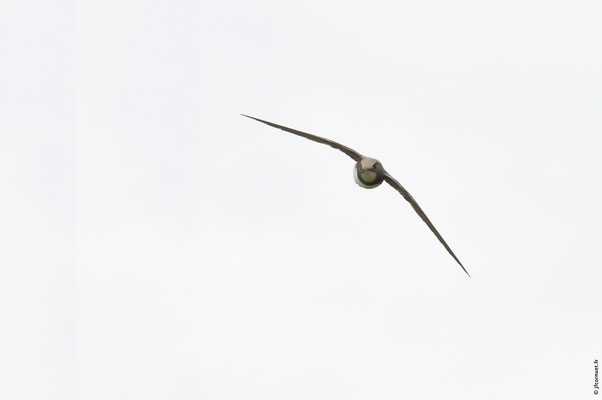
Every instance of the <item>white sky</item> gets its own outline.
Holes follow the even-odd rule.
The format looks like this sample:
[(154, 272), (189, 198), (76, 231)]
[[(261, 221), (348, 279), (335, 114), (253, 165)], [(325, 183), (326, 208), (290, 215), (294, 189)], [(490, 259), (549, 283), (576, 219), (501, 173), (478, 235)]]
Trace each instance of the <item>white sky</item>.
[[(0, 398), (13, 399), (424, 399), (476, 399), (593, 398), (593, 358), (602, 358), (600, 225), (602, 120), (602, 5), (597, 1), (371, 1), (253, 1), (5, 1), (0, 2), (0, 312)], [(402, 197), (386, 185), (366, 191), (352, 181), (353, 160), (334, 150), (238, 116), (241, 112), (337, 140), (379, 160), (413, 194), (472, 275), (469, 280)]]

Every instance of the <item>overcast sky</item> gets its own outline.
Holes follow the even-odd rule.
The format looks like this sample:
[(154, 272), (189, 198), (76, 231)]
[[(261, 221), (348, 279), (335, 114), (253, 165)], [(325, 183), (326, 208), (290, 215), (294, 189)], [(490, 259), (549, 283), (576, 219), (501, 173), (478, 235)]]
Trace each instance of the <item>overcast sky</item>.
[[(0, 397), (8, 399), (463, 399), (594, 398), (594, 359), (602, 357), (600, 224), (602, 160), (602, 5), (597, 1), (302, 1), (30, 1), (4, 0), (0, 3), (0, 272)], [(336, 140), (378, 160), (412, 193), (473, 277), (468, 278), (402, 197), (386, 184), (374, 190), (363, 190), (352, 181), (353, 161), (338, 151), (239, 116), (241, 112)]]

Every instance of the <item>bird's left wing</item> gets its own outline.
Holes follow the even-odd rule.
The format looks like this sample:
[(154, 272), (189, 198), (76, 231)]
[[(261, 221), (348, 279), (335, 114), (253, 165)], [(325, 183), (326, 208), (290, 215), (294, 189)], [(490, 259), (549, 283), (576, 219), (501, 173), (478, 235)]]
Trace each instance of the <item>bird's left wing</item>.
[(401, 194), (411, 205), (416, 212), (427, 225), (446, 249), (448, 252), (461, 267), (470, 278), (470, 275), (437, 230), (421, 208), (416, 201), (404, 187), (387, 172), (385, 172), (385, 181)]
[(297, 130), (273, 123), (243, 114), (240, 115), (247, 117), (263, 123), (268, 125), (285, 131), (308, 139), (316, 142), (328, 145), (336, 149), (341, 151), (350, 157), (355, 161), (360, 161), (363, 157), (360, 153), (350, 148), (332, 140)]

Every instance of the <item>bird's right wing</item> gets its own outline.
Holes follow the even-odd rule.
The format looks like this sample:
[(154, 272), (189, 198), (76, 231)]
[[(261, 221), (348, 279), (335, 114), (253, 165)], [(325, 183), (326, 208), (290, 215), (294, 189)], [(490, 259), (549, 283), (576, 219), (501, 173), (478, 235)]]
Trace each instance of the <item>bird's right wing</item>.
[(336, 149), (341, 151), (350, 157), (357, 162), (364, 158), (361, 154), (354, 150), (348, 147), (334, 141), (314, 135), (307, 133), (283, 126), (263, 120), (243, 114), (240, 115), (247, 117), (263, 123), (268, 125), (285, 131), (308, 139), (316, 142), (328, 145)]
[(420, 217), (427, 225), (429, 228), (435, 235), (448, 252), (461, 267), (470, 278), (470, 275), (460, 261), (456, 256), (448, 245), (421, 208), (417, 202), (405, 188), (396, 180), (388, 173), (386, 172), (384, 177), (385, 181), (402, 195), (406, 201), (408, 201), (413, 208)]

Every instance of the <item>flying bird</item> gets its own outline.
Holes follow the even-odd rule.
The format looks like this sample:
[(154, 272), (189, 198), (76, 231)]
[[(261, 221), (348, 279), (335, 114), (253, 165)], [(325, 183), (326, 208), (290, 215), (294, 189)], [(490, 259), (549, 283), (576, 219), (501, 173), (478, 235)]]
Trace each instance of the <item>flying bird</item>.
[(410, 204), (415, 211), (426, 224), (449, 253), (470, 278), (470, 275), (421, 208), (416, 201), (404, 187), (384, 169), (381, 162), (373, 158), (365, 157), (358, 152), (346, 146), (331, 140), (280, 125), (247, 115), (241, 114), (243, 116), (282, 130), (308, 139), (316, 142), (328, 145), (344, 153), (356, 162), (353, 172), (355, 182), (361, 187), (369, 189), (376, 188), (385, 181), (403, 196)]

